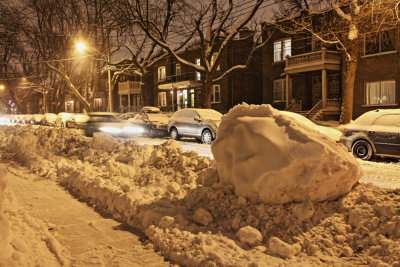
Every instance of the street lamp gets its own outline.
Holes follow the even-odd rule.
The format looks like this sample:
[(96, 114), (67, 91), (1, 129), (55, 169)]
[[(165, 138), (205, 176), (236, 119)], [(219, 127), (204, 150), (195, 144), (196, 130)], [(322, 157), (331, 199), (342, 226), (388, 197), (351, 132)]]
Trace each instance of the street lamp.
[(1, 84), (0, 85), (0, 91), (4, 91), (5, 89), (5, 85)]
[[(109, 65), (110, 63), (110, 53), (107, 53), (107, 62), (108, 68), (107, 66), (108, 80), (108, 109), (111, 113), (112, 111), (112, 93), (111, 74), (111, 70)], [(82, 53), (88, 50), (93, 50), (97, 52), (99, 54), (101, 54), (97, 49), (93, 48), (89, 49), (89, 48), (84, 42), (80, 41), (79, 41), (75, 43), (76, 49), (79, 53)]]

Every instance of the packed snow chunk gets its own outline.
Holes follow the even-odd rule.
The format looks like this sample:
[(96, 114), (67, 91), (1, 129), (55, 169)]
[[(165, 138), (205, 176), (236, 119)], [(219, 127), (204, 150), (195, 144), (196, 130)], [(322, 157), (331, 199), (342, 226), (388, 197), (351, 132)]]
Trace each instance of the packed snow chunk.
[(339, 144), (315, 130), (267, 105), (250, 105), (245, 104), (236, 106), (227, 114), (223, 116), (217, 138), (212, 144), (211, 148), (215, 159), (219, 178), (224, 183), (233, 185), (238, 196), (243, 196), (253, 200), (260, 200), (266, 203), (275, 203), (279, 204), (294, 202), (333, 200), (350, 191), (353, 186), (361, 177), (361, 168), (352, 154), (347, 151), (343, 145)]
[(116, 138), (115, 140), (112, 136), (102, 133), (94, 133), (91, 144), (92, 148), (108, 152), (110, 152), (117, 148), (118, 144)]
[(250, 226), (246, 226), (239, 229), (236, 234), (240, 241), (249, 245), (250, 246), (255, 246), (261, 243), (263, 237), (259, 230), (256, 229)]
[(272, 253), (276, 255), (280, 256), (284, 258), (291, 258), (296, 254), (296, 250), (294, 246), (286, 243), (278, 238), (276, 237), (271, 237), (269, 240), (269, 248)]
[(203, 208), (198, 208), (195, 212), (193, 216), (193, 220), (198, 223), (202, 225), (207, 226), (211, 223), (213, 222), (213, 218), (210, 212), (207, 210)]
[(175, 220), (174, 217), (169, 216), (165, 216), (161, 218), (159, 225), (160, 228), (166, 229), (170, 227), (174, 224)]

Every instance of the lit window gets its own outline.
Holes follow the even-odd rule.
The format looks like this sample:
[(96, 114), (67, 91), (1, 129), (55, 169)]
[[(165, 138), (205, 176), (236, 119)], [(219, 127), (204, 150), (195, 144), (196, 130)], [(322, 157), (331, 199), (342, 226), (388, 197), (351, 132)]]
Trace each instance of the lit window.
[(368, 105), (378, 105), (395, 104), (396, 102), (395, 97), (396, 99), (396, 87), (395, 80), (386, 80), (388, 81), (367, 82), (365, 88), (366, 92), (365, 93), (366, 98), (365, 99), (365, 104)]
[(164, 66), (160, 66), (158, 69), (158, 81), (165, 81), (166, 79), (166, 67)]
[(214, 103), (219, 103), (221, 102), (221, 98), (220, 85), (216, 84), (214, 86), (213, 84), (212, 91), (212, 97), (211, 102)]
[(181, 66), (178, 62), (175, 67), (176, 72), (174, 73), (177, 75), (181, 75)]
[[(286, 79), (279, 79), (274, 81), (274, 100), (275, 102), (286, 101)], [(291, 86), (292, 82), (290, 78), (289, 80), (289, 100), (291, 97)]]
[(167, 95), (166, 97), (167, 93), (165, 92), (162, 92), (158, 93), (158, 105), (159, 107), (163, 107), (167, 106), (167, 97), (166, 99)]
[(274, 62), (276, 62), (285, 60), (286, 56), (291, 56), (291, 39), (286, 39), (284, 40), (275, 41), (274, 44)]
[[(196, 80), (199, 81), (201, 80), (201, 73), (197, 71), (196, 72)], [(195, 64), (199, 66), (201, 65), (201, 61), (200, 58), (198, 58), (195, 60)]]

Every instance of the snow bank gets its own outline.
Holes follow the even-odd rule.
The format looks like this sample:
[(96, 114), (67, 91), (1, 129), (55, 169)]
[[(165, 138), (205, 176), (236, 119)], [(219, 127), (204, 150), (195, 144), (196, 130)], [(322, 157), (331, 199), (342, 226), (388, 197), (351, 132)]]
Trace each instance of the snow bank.
[[(385, 190), (370, 185), (358, 184), (348, 193), (333, 201), (312, 202), (308, 200), (299, 203), (269, 204), (234, 194), (236, 189), (232, 184), (220, 183), (214, 162), (193, 152), (183, 152), (177, 142), (169, 141), (159, 146), (140, 146), (133, 140), (112, 140), (117, 144), (113, 151), (106, 151), (101, 147), (92, 147), (92, 139), (81, 136), (75, 131), (42, 128), (30, 130), (38, 142), (29, 146), (33, 153), (53, 163), (46, 166), (49, 171), (43, 171), (43, 177), (56, 179), (81, 199), (93, 204), (146, 235), (150, 243), (145, 246), (159, 251), (167, 258), (178, 265), (191, 266), (345, 266), (361, 265), (384, 266), (388, 263), (395, 267), (400, 261), (400, 190)], [(279, 130), (283, 137), (290, 133), (293, 140), (279, 136), (274, 140), (280, 147), (293, 144), (301, 135), (306, 145), (310, 138), (315, 138), (317, 144), (312, 152), (305, 146), (304, 154), (323, 153), (330, 158), (334, 144), (323, 146), (326, 138), (303, 127), (270, 109), (273, 128), (268, 131)], [(5, 131), (9, 147), (13, 138), (20, 135), (23, 129), (11, 127)], [(256, 142), (258, 137), (264, 142), (268, 141), (263, 133), (261, 137), (250, 135)], [(229, 154), (234, 145), (228, 144), (226, 150)], [(265, 165), (275, 159), (268, 157)], [(258, 113), (264, 117), (265, 109)], [(256, 145), (263, 149), (264, 143)], [(260, 132), (266, 127), (263, 122)]]
[(1, 250), (0, 257), (0, 263), (3, 259), (4, 260), (9, 258), (11, 254), (11, 248), (9, 242), (9, 227), (7, 218), (5, 217), (4, 210), (5, 209), (4, 204), (5, 197), (6, 179), (6, 170), (4, 166), (0, 166), (0, 252)]
[(255, 200), (259, 200), (269, 203), (279, 203), (332, 200), (350, 191), (353, 186), (361, 176), (361, 170), (358, 163), (350, 153), (341, 145), (326, 137), (319, 132), (304, 125), (291, 117), (285, 115), (274, 109), (269, 105), (237, 105), (223, 117), (219, 130), (217, 138), (211, 146), (220, 179), (225, 183), (234, 185), (236, 194)]

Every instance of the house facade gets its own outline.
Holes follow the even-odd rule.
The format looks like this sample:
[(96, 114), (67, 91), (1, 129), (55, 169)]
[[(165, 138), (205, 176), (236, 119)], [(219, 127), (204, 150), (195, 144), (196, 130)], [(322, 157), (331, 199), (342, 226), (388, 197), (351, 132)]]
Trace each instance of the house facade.
[[(200, 107), (201, 103), (202, 86), (204, 78), (202, 74), (185, 65), (178, 62), (171, 57), (166, 57), (154, 66), (152, 77), (153, 82), (154, 106), (157, 106), (166, 111), (175, 111), (183, 108)], [(225, 114), (231, 108), (237, 104), (244, 102), (251, 104), (262, 104), (262, 93), (260, 89), (262, 84), (261, 52), (258, 53), (248, 68), (234, 71), (212, 85), (211, 107)], [(253, 45), (252, 38), (232, 41), (222, 55), (217, 70), (218, 76), (233, 66), (246, 63), (248, 53)], [(180, 53), (181, 57), (197, 65), (202, 65), (201, 59), (200, 55), (201, 51), (199, 46), (192, 46), (192, 47)], [(145, 82), (146, 91), (151, 90)]]
[[(342, 100), (343, 83), (346, 73), (344, 55), (334, 46), (326, 45), (306, 34), (290, 35), (285, 34), (276, 29), (265, 28), (264, 37), (271, 36), (270, 41), (263, 49), (263, 103), (269, 103), (279, 109), (299, 112), (311, 118), (322, 120), (335, 120), (339, 119)], [(353, 119), (368, 111), (380, 108), (398, 108), (400, 90), (399, 85), (399, 55), (397, 51), (400, 49), (399, 34), (399, 29), (389, 29), (376, 33), (364, 34), (360, 41), (360, 47), (353, 105)]]

